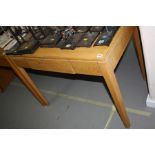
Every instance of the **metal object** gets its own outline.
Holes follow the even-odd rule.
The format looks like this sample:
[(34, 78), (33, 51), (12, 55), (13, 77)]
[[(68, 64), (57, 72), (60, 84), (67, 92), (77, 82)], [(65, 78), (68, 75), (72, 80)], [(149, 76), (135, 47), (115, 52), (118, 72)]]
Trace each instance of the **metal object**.
[(82, 37), (81, 41), (77, 44), (77, 47), (90, 47), (95, 40), (99, 34), (99, 32), (89, 32), (85, 33), (86, 34)]
[(58, 27), (46, 27), (46, 29), (47, 35), (44, 39), (40, 40), (40, 47), (45, 47), (49, 48), (56, 47), (57, 44), (60, 40), (62, 38), (61, 31)]
[[(53, 48), (69, 49), (73, 50), (77, 47), (89, 47), (93, 45), (94, 46), (101, 46), (106, 45), (107, 47), (110, 43), (118, 28), (118, 26), (65, 26), (14, 26), (4, 27), (2, 26), (0, 27), (3, 32), (3, 33), (7, 33), (10, 39), (7, 40), (5, 36), (5, 42), (1, 40), (0, 39), (1, 47), (5, 48), (4, 49), (7, 54), (26, 54), (33, 53), (38, 47)], [(94, 42), (95, 41), (95, 44), (93, 44)], [(97, 41), (94, 40), (96, 40), (97, 37)]]
[(104, 30), (105, 26), (93, 26), (90, 28), (90, 32), (102, 32)]
[(100, 34), (97, 40), (94, 45), (97, 46), (101, 46), (105, 45), (108, 46), (112, 40), (112, 39), (119, 27), (115, 26), (105, 26), (105, 27), (104, 31)]
[(13, 27), (9, 27), (10, 32), (14, 38), (13, 41), (4, 48), (6, 54), (29, 54), (34, 52), (36, 48), (40, 47), (39, 46), (38, 41), (33, 38), (32, 35), (31, 36), (27, 30), (27, 28), (24, 32), (23, 30), (24, 28), (19, 27), (15, 27), (11, 26)]

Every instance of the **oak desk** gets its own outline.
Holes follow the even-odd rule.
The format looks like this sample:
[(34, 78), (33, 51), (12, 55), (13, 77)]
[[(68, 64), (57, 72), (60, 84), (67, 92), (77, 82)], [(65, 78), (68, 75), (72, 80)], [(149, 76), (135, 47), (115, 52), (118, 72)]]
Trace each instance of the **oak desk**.
[(28, 75), (24, 68), (30, 68), (35, 70), (50, 71), (73, 74), (82, 74), (99, 76), (103, 77), (107, 85), (114, 102), (116, 108), (125, 126), (126, 127), (130, 127), (130, 122), (126, 112), (122, 97), (116, 77), (114, 71), (122, 56), (129, 42), (133, 36), (134, 41), (143, 75), (145, 79), (145, 71), (143, 57), (139, 35), (138, 28), (136, 27), (120, 27), (118, 30), (109, 46), (98, 46), (87, 48), (83, 47), (77, 48), (74, 50), (67, 50), (56, 48), (40, 48), (36, 50), (34, 54), (23, 55), (19, 56), (8, 56), (1, 53), (0, 58), (0, 66), (10, 66), (25, 85), (34, 95), (38, 99), (42, 105), (47, 105), (48, 103), (34, 83)]

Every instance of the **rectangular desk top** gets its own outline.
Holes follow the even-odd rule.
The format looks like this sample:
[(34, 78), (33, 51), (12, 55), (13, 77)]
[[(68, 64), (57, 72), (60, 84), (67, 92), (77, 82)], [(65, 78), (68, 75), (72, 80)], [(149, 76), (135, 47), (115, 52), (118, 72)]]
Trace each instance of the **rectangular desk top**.
[(76, 48), (73, 50), (69, 50), (57, 48), (38, 48), (33, 54), (19, 55), (14, 55), (11, 57), (17, 58), (15, 57), (35, 58), (48, 58), (65, 59), (71, 59), (84, 60), (82, 59), (89, 60), (95, 60), (99, 58), (105, 58), (107, 54), (111, 47), (115, 45), (119, 37), (120, 38), (122, 36), (128, 35), (123, 33), (128, 33), (129, 29), (133, 28), (134, 27), (121, 26), (116, 33), (109, 46), (93, 46), (93, 44), (90, 48), (86, 47), (80, 47)]
[[(38, 48), (33, 54), (17, 55), (9, 55), (9, 57), (13, 58), (18, 65), (23, 67), (26, 68), (33, 68), (31, 64), (35, 62), (36, 60), (40, 67), (42, 65), (38, 63), (49, 61), (53, 61), (53, 63), (63, 60), (68, 61), (69, 64), (71, 61), (75, 61), (96, 62), (101, 62), (108, 61), (112, 64), (113, 68), (115, 68), (126, 47), (128, 43), (131, 38), (134, 28), (135, 27), (125, 26), (121, 26), (116, 33), (113, 38), (109, 46), (93, 46), (93, 44), (90, 48), (86, 47), (80, 47), (76, 48), (73, 50), (69, 50), (57, 48)], [(3, 59), (2, 53), (0, 56), (0, 66), (4, 66), (7, 64), (1, 59)], [(62, 63), (61, 63), (61, 65), (66, 65)]]

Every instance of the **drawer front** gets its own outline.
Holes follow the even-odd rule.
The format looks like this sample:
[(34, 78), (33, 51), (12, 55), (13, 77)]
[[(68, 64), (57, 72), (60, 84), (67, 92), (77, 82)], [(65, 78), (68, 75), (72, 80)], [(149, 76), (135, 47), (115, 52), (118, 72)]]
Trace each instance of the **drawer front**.
[[(97, 62), (93, 61), (75, 60), (71, 60), (53, 59), (49, 59), (33, 58), (13, 57), (13, 58), (17, 65), (21, 67), (34, 69), (37, 70), (50, 71), (64, 73), (77, 74), (94, 75), (100, 76), (101, 75), (99, 70)], [(0, 64), (1, 66), (5, 66), (6, 65), (6, 61), (0, 57)]]
[(29, 68), (29, 66), (26, 60), (25, 59), (25, 58), (16, 57), (14, 58), (13, 56), (12, 58), (17, 65), (18, 66), (26, 68)]
[(98, 62), (92, 61), (78, 61), (70, 60), (70, 64), (71, 63), (75, 73), (79, 74), (92, 75), (100, 75), (99, 69), (97, 63)]
[(38, 59), (28, 59), (26, 60), (25, 58), (25, 60), (27, 64), (28, 68), (30, 68), (38, 70), (52, 71), (55, 72), (68, 73), (72, 73), (72, 74), (74, 73), (70, 63), (66, 60), (62, 60), (50, 59), (42, 59), (36, 58)]

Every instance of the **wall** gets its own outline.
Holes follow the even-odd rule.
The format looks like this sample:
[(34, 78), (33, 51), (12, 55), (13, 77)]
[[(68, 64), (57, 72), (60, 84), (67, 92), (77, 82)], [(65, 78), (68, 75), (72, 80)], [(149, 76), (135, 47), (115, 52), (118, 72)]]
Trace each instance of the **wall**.
[(144, 55), (145, 62), (147, 75), (148, 80), (148, 84), (149, 92), (148, 97), (146, 101), (147, 106), (152, 107), (154, 107), (155, 109), (155, 28), (154, 26), (150, 27), (152, 26), (140, 26), (140, 30), (142, 42)]

